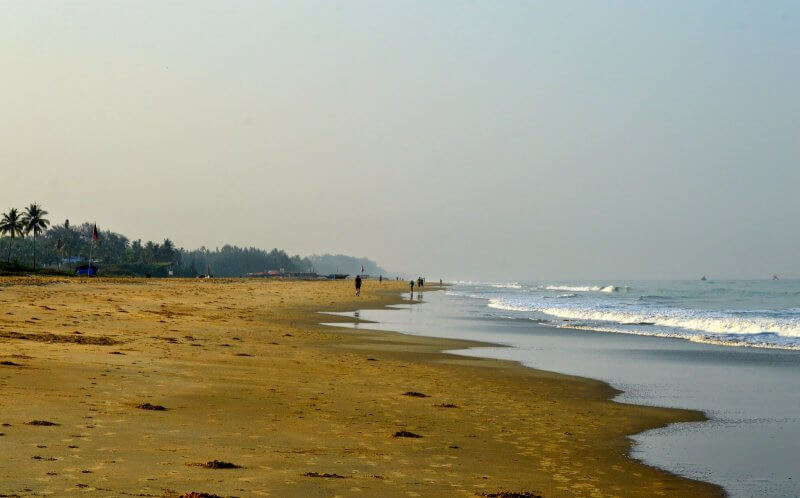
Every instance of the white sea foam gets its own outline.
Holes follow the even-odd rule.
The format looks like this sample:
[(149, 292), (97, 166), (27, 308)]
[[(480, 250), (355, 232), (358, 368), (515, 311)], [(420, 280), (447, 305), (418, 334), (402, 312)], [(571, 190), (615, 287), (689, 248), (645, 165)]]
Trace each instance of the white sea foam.
[(800, 350), (800, 341), (783, 338), (776, 338), (778, 342), (770, 342), (756, 339), (746, 340), (740, 335), (714, 335), (672, 331), (662, 329), (648, 330), (629, 328), (616, 328), (612, 326), (586, 325), (570, 324), (558, 324), (558, 328), (565, 328), (605, 333), (609, 333), (661, 337), (687, 340), (691, 342), (736, 347), (754, 347), (766, 349), (791, 350)]
[(536, 311), (535, 309), (525, 305), (516, 305), (504, 302), (498, 299), (489, 299), (489, 304), (487, 305), (491, 308), (508, 311), (518, 311), (522, 312), (531, 311)]
[(692, 336), (689, 340), (693, 342), (726, 346), (745, 347), (754, 347), (766, 349), (795, 350), (800, 350), (800, 343), (778, 343), (762, 341), (747, 341), (726, 337), (722, 338), (705, 335), (699, 335), (697, 336)]
[[(745, 318), (718, 313), (684, 310), (657, 313), (610, 311), (591, 309), (585, 309), (550, 307), (545, 307), (535, 310), (542, 313), (564, 319), (594, 322), (606, 322), (627, 325), (643, 324), (716, 334), (752, 334), (773, 333), (783, 337), (800, 338), (800, 322), (796, 319), (788, 319), (757, 317)], [(535, 311), (529, 306), (525, 311)]]
[(800, 312), (795, 295), (800, 295), (797, 281), (783, 281), (779, 283), (746, 281), (717, 283), (712, 286), (703, 282), (634, 282), (629, 284), (605, 285), (592, 283), (563, 285), (557, 284), (526, 285), (519, 291), (497, 292), (488, 287), (470, 289), (471, 297), (483, 298), (490, 309), (508, 311), (497, 315), (510, 315), (545, 321), (554, 326), (569, 328), (580, 328), (620, 333), (677, 337), (696, 342), (765, 348), (800, 349)]
[(484, 287), (505, 288), (510, 289), (522, 289), (523, 287), (521, 283), (515, 282), (494, 282), (472, 281), (468, 281), (458, 280), (453, 282), (454, 284), (459, 285), (465, 286)]
[(516, 283), (499, 283), (491, 284), (491, 286), (497, 288), (518, 289), (522, 289), (522, 285), (518, 283), (514, 282)]
[[(785, 338), (800, 339), (800, 319), (795, 317), (735, 315), (730, 313), (680, 309), (652, 311), (638, 310), (625, 311), (617, 309), (600, 309), (576, 306), (550, 306), (540, 305), (536, 301), (510, 300), (493, 298), (489, 300), (488, 306), (493, 309), (522, 312), (534, 312), (573, 322), (596, 329), (601, 326), (614, 324), (629, 327), (624, 330), (630, 333), (629, 326), (635, 325), (671, 329), (679, 329), (675, 332), (685, 338), (688, 332), (716, 335), (739, 335), (743, 336), (770, 333)], [(643, 334), (656, 335), (656, 329), (642, 331)], [(705, 343), (707, 338), (702, 338)]]
[(605, 293), (618, 292), (621, 288), (613, 285), (598, 286), (600, 285), (590, 286), (578, 286), (556, 285), (543, 286), (543, 290), (572, 292), (607, 292)]

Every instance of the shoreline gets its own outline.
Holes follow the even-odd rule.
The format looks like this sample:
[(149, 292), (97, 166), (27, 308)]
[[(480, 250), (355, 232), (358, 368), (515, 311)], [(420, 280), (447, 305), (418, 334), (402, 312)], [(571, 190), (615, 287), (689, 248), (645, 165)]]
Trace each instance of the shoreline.
[[(425, 347), (430, 348), (432, 353), (442, 356), (442, 363), (454, 365), (467, 365), (477, 368), (500, 368), (519, 369), (522, 376), (527, 371), (539, 374), (550, 374), (556, 377), (564, 377), (575, 382), (587, 384), (603, 395), (608, 402), (634, 408), (646, 407), (681, 414), (679, 419), (668, 421), (660, 425), (644, 425), (642, 430), (624, 436), (628, 442), (627, 458), (635, 463), (664, 472), (675, 477), (716, 487), (720, 493), (715, 496), (726, 496), (727, 492), (720, 486), (669, 471), (632, 456), (633, 442), (632, 437), (654, 429), (663, 429), (672, 424), (690, 422), (706, 422), (714, 420), (705, 411), (689, 408), (652, 405), (645, 405), (617, 400), (620, 396), (625, 394), (625, 390), (614, 387), (604, 380), (580, 375), (576, 375), (528, 366), (519, 360), (493, 358), (469, 353), (476, 348), (515, 348), (510, 345), (488, 341), (468, 339), (460, 339), (410, 334), (399, 331), (384, 329), (378, 330), (370, 329), (370, 325), (381, 322), (346, 316), (339, 313), (357, 313), (368, 310), (402, 312), (402, 309), (390, 308), (396, 304), (413, 305), (424, 304), (426, 301), (415, 301), (403, 298), (402, 303), (390, 303), (378, 308), (361, 308), (357, 310), (335, 311), (321, 311), (331, 318), (339, 318), (335, 320), (329, 320), (322, 324), (335, 327), (334, 323), (350, 323), (364, 326), (347, 330), (351, 332), (363, 333), (367, 340), (376, 340), (370, 335), (375, 334), (395, 335), (425, 341)], [(430, 292), (441, 291), (446, 287), (432, 286)], [(668, 339), (678, 340), (675, 336)]]
[[(443, 352), (458, 346), (485, 346), (473, 341), (455, 341), (365, 330), (345, 331), (320, 324), (320, 311), (348, 312), (403, 303), (404, 282), (367, 283), (360, 299), (351, 295), (350, 282), (305, 283), (171, 280), (160, 281), (128, 280), (57, 281), (45, 286), (11, 285), (0, 281), (0, 299), (14, 315), (0, 317), (0, 357), (20, 366), (0, 368), (0, 413), (4, 424), (0, 447), (10, 456), (0, 466), (0, 493), (66, 492), (91, 491), (168, 496), (193, 491), (237, 496), (354, 494), (395, 496), (432, 495), (470, 496), (507, 491), (554, 495), (640, 496), (662, 494), (725, 495), (721, 488), (649, 467), (629, 456), (632, 434), (673, 422), (698, 420), (699, 412), (621, 404), (611, 401), (617, 390), (600, 381), (538, 371), (510, 361), (466, 358)], [(110, 346), (76, 342), (48, 343), (9, 337), (10, 330), (30, 335), (81, 331), (82, 340), (98, 336), (121, 342)], [(244, 468), (234, 470), (206, 470), (191, 465), (214, 459), (230, 461)], [(134, 405), (145, 402), (167, 407), (168, 411), (147, 413)], [(28, 421), (49, 418), (60, 425), (48, 428), (25, 426)], [(391, 437), (405, 431), (422, 438)], [(331, 315), (329, 321), (348, 321)]]

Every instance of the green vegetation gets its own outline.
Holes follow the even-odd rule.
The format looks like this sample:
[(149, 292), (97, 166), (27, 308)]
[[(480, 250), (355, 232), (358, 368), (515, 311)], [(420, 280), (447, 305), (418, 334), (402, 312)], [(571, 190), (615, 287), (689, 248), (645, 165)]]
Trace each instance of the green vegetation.
[(8, 247), (8, 257), (7, 262), (11, 262), (11, 251), (13, 247), (13, 243), (15, 238), (23, 236), (24, 225), (17, 209), (15, 208), (11, 208), (8, 213), (3, 214), (2, 220), (0, 220), (0, 234), (6, 234), (9, 238)]
[(22, 218), (25, 233), (29, 234), (33, 233), (33, 269), (36, 270), (36, 236), (45, 231), (51, 222), (43, 217), (49, 213), (44, 210), (37, 204), (33, 203), (26, 208)]
[(18, 273), (45, 266), (36, 273), (73, 273), (76, 267), (88, 263), (91, 254), (92, 263), (99, 267), (102, 274), (117, 275), (167, 277), (171, 271), (174, 276), (193, 277), (204, 274), (222, 277), (237, 277), (248, 273), (278, 270), (289, 272), (345, 273), (357, 274), (363, 264), (366, 274), (387, 274), (371, 260), (341, 255), (312, 256), (308, 258), (288, 255), (284, 250), (274, 249), (269, 251), (252, 247), (246, 248), (228, 245), (211, 250), (204, 247), (194, 250), (180, 249), (168, 238), (159, 243), (151, 241), (131, 240), (124, 235), (108, 230), (98, 231), (98, 240), (92, 242), (94, 224), (88, 223), (72, 226), (67, 219), (63, 225), (51, 225), (45, 217), (48, 213), (37, 204), (30, 204), (21, 215), (16, 209), (11, 209), (0, 218), (0, 254), (5, 254), (8, 263), (0, 264), (0, 274)]
[(361, 267), (363, 266), (365, 274), (374, 276), (383, 275), (387, 275), (387, 272), (373, 261), (367, 258), (359, 258), (343, 255), (327, 255), (314, 255), (307, 258), (313, 266), (316, 271), (321, 274), (346, 273), (353, 275), (359, 273)]

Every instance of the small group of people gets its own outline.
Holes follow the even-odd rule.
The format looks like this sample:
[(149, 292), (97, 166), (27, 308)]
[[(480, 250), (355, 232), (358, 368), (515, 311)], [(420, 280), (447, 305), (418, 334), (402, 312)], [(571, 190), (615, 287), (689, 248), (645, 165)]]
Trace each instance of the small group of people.
[[(419, 291), (424, 287), (425, 279), (422, 277), (418, 277), (416, 281), (411, 279), (409, 282), (411, 292), (413, 295), (415, 284)], [(360, 274), (355, 277), (355, 295), (360, 297), (360, 293), (362, 285), (362, 279)], [(383, 281), (382, 274), (379, 278), (379, 282)], [(440, 286), (442, 282), (440, 279)], [(399, 280), (399, 277), (396, 278)]]

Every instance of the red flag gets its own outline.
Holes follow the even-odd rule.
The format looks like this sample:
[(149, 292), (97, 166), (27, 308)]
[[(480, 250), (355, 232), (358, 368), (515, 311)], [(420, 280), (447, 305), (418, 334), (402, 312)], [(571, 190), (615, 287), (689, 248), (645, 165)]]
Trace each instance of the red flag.
[(99, 240), (99, 237), (97, 228), (96, 223), (93, 228), (92, 240), (93, 242)]

